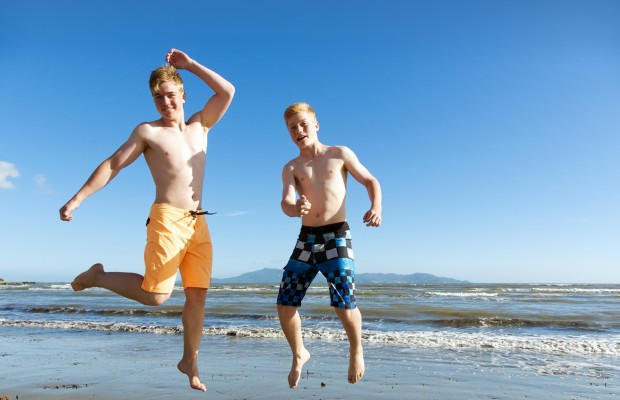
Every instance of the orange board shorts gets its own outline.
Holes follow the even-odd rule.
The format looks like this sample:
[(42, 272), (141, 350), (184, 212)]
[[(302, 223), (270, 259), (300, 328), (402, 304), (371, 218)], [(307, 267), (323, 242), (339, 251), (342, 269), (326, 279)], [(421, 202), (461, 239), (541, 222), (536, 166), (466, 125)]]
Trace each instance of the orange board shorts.
[(141, 287), (146, 291), (156, 293), (171, 293), (174, 287), (178, 269), (180, 273), (184, 289), (189, 287), (202, 288), (209, 288), (211, 278), (213, 256), (211, 239), (207, 223), (204, 215), (192, 215), (190, 211), (177, 208), (167, 204), (153, 204), (150, 211), (146, 230), (147, 240), (144, 253), (145, 269), (144, 279)]

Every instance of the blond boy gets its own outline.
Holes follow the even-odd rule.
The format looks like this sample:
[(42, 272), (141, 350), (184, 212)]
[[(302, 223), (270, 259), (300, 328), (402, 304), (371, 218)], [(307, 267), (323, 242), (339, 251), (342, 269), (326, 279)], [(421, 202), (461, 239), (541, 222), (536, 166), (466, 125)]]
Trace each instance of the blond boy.
[[(198, 352), (202, 335), (205, 299), (210, 282), (212, 265), (212, 249), (209, 231), (201, 206), (208, 133), (228, 109), (235, 91), (233, 85), (180, 50), (171, 49), (164, 58), (170, 65), (158, 68), (151, 74), (149, 85), (155, 106), (161, 118), (155, 121), (142, 123), (135, 128), (125, 143), (111, 156), (100, 164), (82, 187), (60, 210), (61, 221), (72, 221), (72, 213), (88, 197), (104, 187), (124, 168), (143, 154), (155, 184), (156, 195), (147, 220), (147, 242), (144, 253), (145, 274), (106, 272), (101, 264), (96, 264), (76, 277), (72, 284), (73, 289), (78, 291), (93, 287), (104, 288), (146, 305), (159, 306), (171, 296), (178, 268), (181, 274), (186, 299), (182, 316), (184, 331), (184, 352), (177, 369), (188, 376), (192, 389), (207, 391), (199, 377), (198, 364)], [(185, 121), (184, 105), (186, 96), (181, 78), (176, 69), (184, 69), (194, 74), (215, 92), (200, 111)]]
[(291, 217), (301, 217), (302, 228), (296, 246), (284, 270), (277, 301), (277, 307), (280, 324), (291, 349), (293, 358), (288, 380), (290, 388), (297, 388), (304, 365), (311, 357), (303, 342), (300, 317), (298, 311), (307, 289), (319, 271), (326, 277), (329, 284), (331, 304), (341, 322), (349, 340), (349, 354), (348, 383), (358, 383), (365, 371), (361, 334), (362, 317), (355, 303), (355, 273), (351, 237), (347, 222), (345, 205), (347, 177), (350, 173), (353, 178), (365, 186), (372, 206), (363, 216), (363, 222), (370, 227), (378, 227), (381, 223), (381, 191), (379, 183), (361, 163), (349, 148), (342, 146), (328, 146), (320, 143), (317, 136), (319, 125), (316, 114), (308, 103), (295, 103), (285, 110), (284, 119), (292, 141), (299, 148), (299, 155), (284, 166), (282, 173), (283, 188), (281, 206), (284, 213)]

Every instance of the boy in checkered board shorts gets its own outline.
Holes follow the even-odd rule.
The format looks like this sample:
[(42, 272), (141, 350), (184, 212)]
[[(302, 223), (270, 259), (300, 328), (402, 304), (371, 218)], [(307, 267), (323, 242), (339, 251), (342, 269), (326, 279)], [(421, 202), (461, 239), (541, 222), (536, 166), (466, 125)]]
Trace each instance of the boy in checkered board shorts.
[(295, 103), (285, 110), (284, 119), (291, 138), (299, 150), (299, 156), (287, 163), (282, 170), (283, 191), (281, 205), (283, 212), (290, 217), (301, 217), (302, 227), (293, 253), (284, 270), (277, 301), (277, 307), (280, 324), (291, 349), (293, 358), (288, 380), (290, 388), (297, 388), (303, 366), (310, 358), (310, 354), (304, 346), (298, 309), (309, 286), (319, 271), (326, 277), (329, 285), (331, 304), (340, 320), (349, 340), (349, 354), (348, 383), (357, 383), (363, 376), (365, 368), (361, 338), (362, 316), (355, 303), (354, 260), (350, 231), (346, 219), (345, 201), (346, 195), (346, 181), (349, 173), (366, 188), (372, 205), (362, 218), (368, 227), (378, 227), (381, 223), (381, 191), (379, 183), (361, 163), (349, 148), (342, 146), (328, 146), (319, 142), (317, 134), (320, 127), (314, 111), (308, 103)]

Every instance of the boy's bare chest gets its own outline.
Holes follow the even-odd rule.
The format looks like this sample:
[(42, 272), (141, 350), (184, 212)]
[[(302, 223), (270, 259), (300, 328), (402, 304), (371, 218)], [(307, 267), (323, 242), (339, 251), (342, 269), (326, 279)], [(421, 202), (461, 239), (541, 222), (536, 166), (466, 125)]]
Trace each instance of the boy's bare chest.
[(300, 162), (295, 166), (294, 175), (296, 179), (299, 183), (324, 182), (335, 180), (344, 180), (345, 171), (344, 166), (341, 160), (327, 159), (318, 159), (307, 162)]
[(162, 134), (157, 136), (152, 146), (159, 155), (169, 158), (174, 158), (187, 159), (187, 158), (206, 151), (206, 137), (201, 134), (196, 134), (189, 132), (175, 132), (171, 134), (167, 131), (166, 134)]

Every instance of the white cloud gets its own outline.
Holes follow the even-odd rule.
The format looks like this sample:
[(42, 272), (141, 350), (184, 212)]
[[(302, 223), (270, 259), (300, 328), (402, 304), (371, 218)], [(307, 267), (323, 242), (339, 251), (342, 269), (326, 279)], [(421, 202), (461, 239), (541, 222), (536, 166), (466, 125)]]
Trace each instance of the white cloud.
[(232, 212), (224, 215), (227, 217), (236, 217), (248, 214), (250, 213), (247, 211), (234, 211), (236, 212)]
[(52, 194), (52, 191), (47, 187), (46, 183), (46, 179), (44, 175), (38, 174), (36, 174), (34, 180), (35, 178), (35, 183), (37, 186), (43, 193), (48, 194)]
[(10, 189), (14, 188), (13, 183), (8, 178), (19, 177), (20, 175), (15, 165), (11, 163), (4, 161), (0, 161), (0, 189)]

